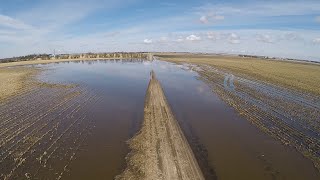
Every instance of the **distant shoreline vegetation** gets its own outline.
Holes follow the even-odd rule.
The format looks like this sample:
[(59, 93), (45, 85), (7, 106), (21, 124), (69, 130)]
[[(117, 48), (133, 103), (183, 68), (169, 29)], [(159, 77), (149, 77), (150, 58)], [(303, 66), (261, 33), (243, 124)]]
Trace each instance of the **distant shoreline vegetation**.
[(253, 58), (263, 59), (272, 60), (276, 60), (291, 61), (304, 62), (315, 63), (320, 64), (320, 62), (319, 61), (309, 60), (301, 59), (285, 58), (270, 57), (266, 56), (249, 55), (247, 55), (239, 54), (238, 56), (240, 57)]
[(57, 60), (62, 59), (60, 60), (73, 59), (94, 59), (99, 58), (130, 59), (149, 59), (153, 57), (153, 55), (158, 56), (169, 56), (173, 54), (195, 55), (200, 56), (198, 55), (209, 56), (232, 56), (246, 58), (248, 58), (270, 60), (286, 61), (293, 62), (309, 63), (320, 64), (320, 61), (308, 60), (304, 59), (282, 58), (277, 57), (261, 56), (257, 55), (239, 54), (222, 54), (202, 53), (180, 52), (121, 52), (99, 53), (94, 53), (89, 52), (89, 53), (64, 54), (34, 54), (9, 58), (4, 58), (0, 59), (0, 63), (18, 62), (23, 61), (46, 60)]
[(68, 59), (78, 59), (89, 58), (87, 59), (96, 58), (113, 58), (118, 59), (127, 58), (132, 59), (141, 58), (145, 59), (149, 57), (149, 53), (141, 52), (115, 52), (113, 53), (91, 53), (71, 54), (55, 54), (57, 55), (51, 54), (34, 54), (23, 56), (8, 58), (6, 58), (0, 59), (0, 63), (5, 63), (14, 62), (25, 61), (44, 60), (49, 60)]

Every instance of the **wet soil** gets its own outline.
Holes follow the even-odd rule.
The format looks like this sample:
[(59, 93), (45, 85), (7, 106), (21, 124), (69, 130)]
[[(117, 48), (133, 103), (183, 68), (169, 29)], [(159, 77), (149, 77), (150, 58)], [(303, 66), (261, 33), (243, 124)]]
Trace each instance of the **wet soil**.
[[(194, 67), (157, 61), (110, 60), (106, 61), (82, 61), (64, 62), (42, 65), (31, 65), (43, 70), (34, 80), (27, 83), (28, 91), (22, 91), (14, 97), (5, 102), (0, 102), (0, 171), (1, 179), (59, 179), (112, 179), (126, 169), (126, 155), (130, 152), (128, 141), (141, 129), (144, 118), (145, 91), (147, 91), (150, 71), (154, 70), (166, 96), (167, 101), (187, 140), (204, 175), (208, 179), (220, 179), (224, 180), (243, 179), (260, 179), (264, 180), (281, 179), (299, 180), (304, 179), (319, 179), (319, 174), (312, 161), (304, 156), (290, 144), (286, 145), (277, 139), (264, 132), (244, 114), (239, 113), (238, 109), (226, 100), (232, 100), (232, 95), (224, 96), (214, 88), (213, 79), (217, 83), (223, 92), (236, 91), (247, 92), (248, 96), (256, 98), (256, 93), (252, 93), (252, 89), (262, 87), (239, 83), (238, 76), (227, 80), (227, 88), (224, 87), (225, 76), (211, 75), (209, 81), (205, 79), (203, 74)], [(269, 122), (265, 113), (257, 113), (265, 122)], [(317, 128), (315, 123), (306, 132)], [(306, 110), (306, 122), (310, 118)]]
[(132, 150), (128, 157), (128, 165), (125, 171), (115, 179), (157, 179), (172, 180), (170, 179), (198, 180), (205, 179), (191, 149), (177, 121), (174, 116), (163, 92), (162, 88), (153, 71), (152, 71), (150, 80), (146, 95), (144, 111), (144, 120), (141, 129), (137, 135), (130, 140), (130, 147)]

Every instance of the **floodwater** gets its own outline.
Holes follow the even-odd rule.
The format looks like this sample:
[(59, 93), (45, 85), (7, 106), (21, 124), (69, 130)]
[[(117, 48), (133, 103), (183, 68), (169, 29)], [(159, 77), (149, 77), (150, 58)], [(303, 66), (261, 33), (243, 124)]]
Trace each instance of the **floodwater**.
[[(263, 133), (220, 99), (205, 83), (201, 81), (196, 73), (183, 66), (161, 61), (105, 60), (94, 61), (65, 62), (34, 66), (45, 70), (36, 78), (42, 82), (61, 84), (76, 84), (82, 93), (76, 101), (84, 108), (78, 110), (83, 117), (83, 122), (90, 121), (84, 128), (80, 125), (73, 129), (89, 129), (83, 141), (78, 141), (79, 137), (76, 133), (69, 136), (65, 144), (72, 153), (66, 165), (59, 157), (59, 145), (53, 153), (58, 154), (49, 160), (56, 165), (47, 170), (37, 170), (35, 175), (26, 171), (28, 165), (37, 166), (37, 162), (28, 163), (28, 157), (22, 170), (14, 169), (19, 175), (11, 177), (29, 178), (45, 177), (49, 179), (112, 179), (125, 168), (125, 158), (129, 150), (126, 142), (139, 130), (143, 117), (144, 99), (150, 75), (150, 70), (154, 70), (158, 79), (161, 83), (170, 105), (201, 165), (208, 177), (221, 180), (247, 179), (272, 180), (276, 179), (301, 180), (320, 179), (318, 171), (314, 168), (312, 162), (304, 157), (292, 147), (285, 146), (271, 137)], [(52, 119), (50, 123), (59, 120), (60, 113), (56, 112), (51, 115)], [(50, 99), (56, 97), (48, 94), (44, 97), (39, 97), (37, 102), (41, 104), (41, 100)], [(50, 173), (55, 167), (63, 169), (63, 173)], [(54, 143), (61, 141), (64, 136), (60, 136), (57, 130), (57, 139)], [(50, 150), (51, 146), (44, 148), (47, 143), (43, 143), (38, 147)], [(8, 170), (3, 163), (0, 163), (0, 169)], [(32, 154), (37, 154), (37, 147), (34, 142), (32, 146), (36, 151)], [(81, 142), (79, 147), (74, 144), (67, 142)], [(6, 112), (4, 107), (0, 107), (0, 112)], [(5, 120), (4, 116), (0, 117), (0, 123)], [(45, 156), (51, 151), (44, 151)], [(82, 105), (89, 100), (86, 106)]]

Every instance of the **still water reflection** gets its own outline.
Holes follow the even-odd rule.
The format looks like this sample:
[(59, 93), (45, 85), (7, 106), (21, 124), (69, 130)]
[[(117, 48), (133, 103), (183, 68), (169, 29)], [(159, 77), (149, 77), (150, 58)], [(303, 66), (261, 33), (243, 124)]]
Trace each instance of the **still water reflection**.
[(143, 115), (144, 98), (148, 83), (150, 70), (154, 70), (163, 87), (165, 93), (174, 113), (202, 164), (204, 170), (209, 171), (219, 179), (225, 180), (244, 179), (291, 179), (318, 179), (319, 175), (310, 161), (306, 159), (292, 148), (284, 146), (261, 132), (247, 121), (239, 116), (233, 109), (220, 100), (218, 96), (212, 92), (206, 84), (199, 80), (196, 73), (184, 66), (158, 61), (149, 62), (143, 61), (107, 60), (109, 61), (98, 60), (100, 61), (84, 61), (57, 63), (35, 66), (47, 69), (38, 78), (42, 81), (66, 84), (74, 83), (89, 89), (98, 94), (100, 99), (92, 110), (95, 127), (84, 146), (70, 166), (70, 171), (64, 179), (113, 179), (125, 166), (125, 157), (129, 151), (126, 143), (139, 129)]

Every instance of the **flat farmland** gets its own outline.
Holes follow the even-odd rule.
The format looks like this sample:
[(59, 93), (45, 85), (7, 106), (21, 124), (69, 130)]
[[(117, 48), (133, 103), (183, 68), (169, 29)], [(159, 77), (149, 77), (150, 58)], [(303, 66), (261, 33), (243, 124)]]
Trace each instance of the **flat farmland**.
[(192, 70), (198, 72), (202, 80), (211, 86), (213, 92), (217, 93), (220, 98), (236, 109), (239, 114), (243, 116), (262, 131), (279, 140), (285, 145), (294, 147), (306, 157), (312, 160), (317, 168), (320, 169), (320, 98), (319, 93), (320, 87), (318, 82), (320, 82), (320, 67), (318, 64), (258, 59), (227, 56), (191, 55), (180, 54), (176, 55), (171, 54), (167, 55), (159, 55), (160, 59), (186, 65)]
[(269, 82), (208, 64), (183, 61), (151, 60), (143, 59), (119, 59), (58, 61), (44, 64), (39, 61), (24, 65), (0, 67), (2, 97), (0, 104), (0, 179), (133, 179), (147, 179), (151, 177), (155, 179), (218, 179), (231, 180), (239, 178), (268, 180), (275, 179), (319, 179), (320, 174), (317, 167), (319, 160), (319, 106), (316, 95), (312, 93), (302, 93), (303, 90), (295, 91), (288, 87)]
[(157, 54), (162, 59), (174, 62), (186, 63), (203, 64), (210, 65), (215, 67), (229, 72), (234, 74), (271, 83), (297, 91), (300, 91), (306, 93), (310, 93), (315, 95), (320, 96), (320, 65), (316, 64), (299, 62), (295, 62), (276, 60), (267, 60), (255, 58), (245, 58), (234, 56), (220, 56), (183, 54)]

